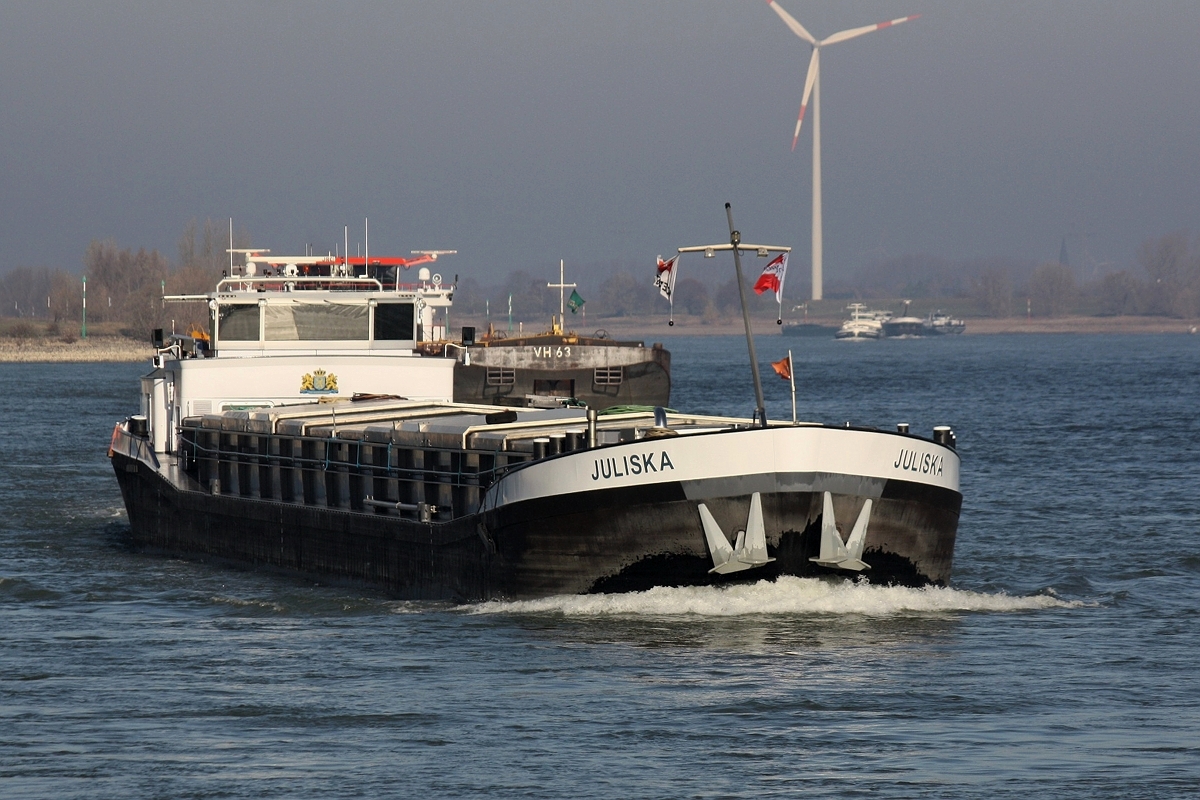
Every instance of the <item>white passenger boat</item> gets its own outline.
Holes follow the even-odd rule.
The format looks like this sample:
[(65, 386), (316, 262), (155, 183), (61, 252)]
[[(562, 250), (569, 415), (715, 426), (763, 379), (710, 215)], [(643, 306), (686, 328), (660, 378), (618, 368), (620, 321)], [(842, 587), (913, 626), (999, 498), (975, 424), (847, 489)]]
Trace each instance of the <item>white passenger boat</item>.
[(869, 311), (863, 303), (852, 303), (847, 308), (851, 313), (850, 319), (846, 320), (835, 334), (835, 338), (841, 340), (877, 340), (883, 337), (883, 324), (890, 316), (890, 312)]
[(966, 325), (962, 319), (954, 318), (938, 310), (930, 314), (924, 321), (925, 335), (939, 335), (960, 334), (965, 331)]

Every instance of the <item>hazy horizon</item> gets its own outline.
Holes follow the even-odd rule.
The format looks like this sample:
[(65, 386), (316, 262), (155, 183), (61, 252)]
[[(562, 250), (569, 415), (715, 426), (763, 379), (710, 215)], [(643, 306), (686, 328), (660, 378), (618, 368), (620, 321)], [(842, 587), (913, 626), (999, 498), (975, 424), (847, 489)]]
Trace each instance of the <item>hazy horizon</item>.
[[(651, 263), (655, 255), (726, 237), (723, 204), (730, 201), (745, 239), (795, 247), (794, 269), (808, 266), (812, 127), (808, 119), (795, 153), (789, 149), (810, 50), (759, 0), (742, 2), (349, 4), (22, 3), (0, 7), (0, 131), (5, 147), (1, 232), (8, 246), (2, 266), (50, 266), (78, 270), (89, 240), (112, 238), (122, 247), (156, 248), (172, 259), (187, 221), (230, 218), (260, 246), (280, 252), (340, 248), (346, 225), (354, 253), (369, 216), (371, 252), (395, 254), (426, 248), (458, 249), (450, 270), (489, 282), (514, 269), (550, 273), (561, 257), (571, 264)], [(1133, 266), (1142, 240), (1200, 227), (1200, 71), (1193, 65), (1200, 6), (1162, 0), (1137, 5), (1029, 2), (998, 5), (921, 0), (828, 5), (782, 0), (782, 5), (816, 35), (917, 13), (921, 19), (833, 46), (821, 58), (826, 282), (836, 285), (867, 264), (912, 253), (947, 259), (1055, 260), (1065, 237), (1072, 264), (1090, 270)]]

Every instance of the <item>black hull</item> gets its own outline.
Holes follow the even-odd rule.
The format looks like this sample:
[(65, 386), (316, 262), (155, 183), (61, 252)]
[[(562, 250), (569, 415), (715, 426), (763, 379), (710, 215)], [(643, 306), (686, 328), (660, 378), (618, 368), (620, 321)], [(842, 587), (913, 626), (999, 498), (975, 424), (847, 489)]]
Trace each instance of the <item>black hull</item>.
[(906, 337), (913, 338), (931, 335), (921, 319), (908, 319), (904, 320), (892, 320), (881, 323), (884, 337), (891, 338), (902, 338)]
[[(180, 488), (153, 466), (115, 451), (111, 457), (130, 518), (132, 538), (139, 546), (174, 556), (231, 563), (310, 576), (327, 582), (370, 586), (399, 598), (471, 601), (595, 592), (639, 591), (658, 586), (689, 586), (769, 579), (779, 576), (849, 575), (813, 564), (820, 547), (822, 496), (819, 492), (764, 493), (762, 505), (771, 564), (727, 576), (711, 574), (712, 562), (698, 518), (697, 505), (678, 484), (622, 488), (529, 500), (447, 522), (432, 524), (378, 514), (204, 492), (198, 488)], [(870, 582), (908, 585), (945, 584), (949, 579), (961, 500), (958, 492), (892, 479), (874, 504), (872, 539), (862, 557), (873, 567), (861, 575)], [(716, 521), (728, 532), (745, 526), (749, 497), (732, 496), (705, 500)], [(834, 499), (837, 519), (853, 519), (862, 500), (850, 494)]]

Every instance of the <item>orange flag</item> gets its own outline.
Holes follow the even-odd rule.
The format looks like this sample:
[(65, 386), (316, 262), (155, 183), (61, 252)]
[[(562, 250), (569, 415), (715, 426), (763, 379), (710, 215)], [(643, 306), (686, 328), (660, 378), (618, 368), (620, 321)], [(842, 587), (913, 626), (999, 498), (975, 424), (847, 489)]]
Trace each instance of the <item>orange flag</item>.
[(783, 359), (771, 363), (772, 367), (783, 380), (790, 380), (792, 376), (792, 371), (789, 357), (784, 357)]

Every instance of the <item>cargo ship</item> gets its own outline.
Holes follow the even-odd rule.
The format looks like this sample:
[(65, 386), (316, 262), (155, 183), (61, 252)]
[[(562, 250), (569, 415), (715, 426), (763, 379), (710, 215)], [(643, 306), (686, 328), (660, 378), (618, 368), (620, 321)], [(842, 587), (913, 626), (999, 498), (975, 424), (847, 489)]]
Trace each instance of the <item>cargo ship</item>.
[(959, 334), (965, 330), (965, 323), (960, 319), (952, 318), (939, 310), (931, 313), (925, 318), (909, 316), (910, 301), (904, 300), (904, 310), (900, 316), (890, 316), (882, 320), (882, 335), (887, 338), (912, 338)]
[(899, 316), (889, 316), (881, 322), (883, 338), (913, 338), (926, 335), (925, 322), (922, 318), (911, 316), (909, 310), (911, 300), (903, 301), (904, 308)]
[(137, 545), (154, 552), (298, 574), (310, 579), (375, 587), (399, 598), (467, 601), (714, 584), (787, 575), (831, 575), (910, 585), (948, 582), (962, 498), (955, 435), (944, 425), (927, 438), (907, 431), (768, 421), (760, 406), (753, 419), (695, 415), (659, 409), (606, 412), (584, 407), (522, 408), (455, 402), (455, 358), (423, 356), (417, 342), (424, 310), (450, 301), (450, 288), (430, 279), (409, 287), (343, 268), (302, 271), (291, 261), (278, 271), (231, 274), (205, 299), (211, 312), (208, 336), (160, 336), (151, 369), (141, 380), (141, 411), (114, 425), (109, 453)]

